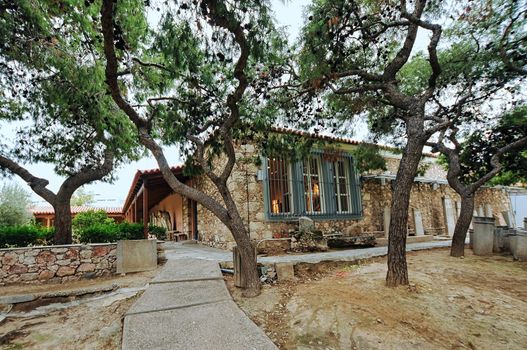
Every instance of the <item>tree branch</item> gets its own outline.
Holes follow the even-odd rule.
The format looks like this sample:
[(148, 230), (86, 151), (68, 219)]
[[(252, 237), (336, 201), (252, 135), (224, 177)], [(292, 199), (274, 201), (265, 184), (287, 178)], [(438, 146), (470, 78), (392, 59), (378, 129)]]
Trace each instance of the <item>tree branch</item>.
[(46, 179), (37, 177), (30, 173), (28, 170), (9, 158), (0, 155), (0, 167), (8, 170), (12, 173), (17, 175), (25, 181), (32, 189), (36, 193), (52, 205), (54, 205), (57, 198), (56, 194), (50, 190), (45, 187), (50, 183)]

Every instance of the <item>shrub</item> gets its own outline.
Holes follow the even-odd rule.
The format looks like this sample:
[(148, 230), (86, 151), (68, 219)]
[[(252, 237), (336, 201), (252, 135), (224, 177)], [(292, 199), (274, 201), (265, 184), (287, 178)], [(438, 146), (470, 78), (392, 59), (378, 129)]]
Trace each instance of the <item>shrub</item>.
[(51, 243), (53, 238), (54, 230), (53, 228), (43, 228), (39, 226), (28, 224), (29, 225), (0, 226), (0, 248), (17, 247), (23, 247), (33, 245), (45, 245)]
[(77, 232), (77, 238), (80, 242), (85, 243), (99, 243), (114, 242), (119, 240), (119, 236), (118, 225), (114, 223), (96, 223), (89, 226), (85, 227)]
[(72, 220), (72, 228), (74, 231), (79, 232), (83, 229), (96, 224), (109, 224), (114, 223), (114, 219), (108, 217), (106, 212), (102, 210), (94, 211), (96, 210), (90, 210), (77, 214)]
[(144, 233), (143, 224), (141, 223), (133, 223), (123, 222), (119, 224), (118, 225), (118, 230), (120, 233), (120, 240), (134, 240), (143, 239), (144, 237)]
[(158, 226), (153, 225), (149, 225), (149, 232), (157, 237), (157, 239), (164, 240), (166, 240), (167, 236), (167, 232), (166, 228)]
[(131, 223), (125, 222), (118, 224), (114, 222), (107, 223), (96, 223), (86, 227), (78, 231), (77, 236), (78, 240), (83, 243), (100, 243), (115, 242), (121, 240), (128, 240), (143, 239), (144, 236), (143, 231), (143, 225), (139, 223)]

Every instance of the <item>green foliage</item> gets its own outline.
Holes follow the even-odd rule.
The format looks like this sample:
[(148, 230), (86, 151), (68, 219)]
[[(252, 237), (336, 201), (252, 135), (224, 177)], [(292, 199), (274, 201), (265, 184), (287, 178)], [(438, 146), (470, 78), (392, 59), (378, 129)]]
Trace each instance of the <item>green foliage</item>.
[(143, 225), (140, 223), (129, 223), (125, 222), (118, 224), (114, 222), (109, 223), (95, 223), (83, 228), (78, 234), (78, 240), (82, 243), (96, 243), (115, 242), (121, 240), (135, 240), (144, 238), (143, 229)]
[(380, 170), (387, 171), (386, 160), (381, 156), (379, 152), (379, 148), (374, 145), (368, 144), (360, 144), (351, 152), (353, 156), (354, 163), (359, 173), (367, 172), (374, 170)]
[[(48, 0), (39, 1), (37, 7), (32, 0), (9, 1), (0, 13), (0, 92), (0, 120), (24, 120), (12, 145), (1, 152), (19, 160), (55, 164), (55, 172), (66, 177), (101, 164), (106, 149), (111, 151), (117, 164), (139, 157), (135, 129), (125, 116), (115, 106), (110, 96), (106, 94), (103, 62), (96, 59), (97, 53), (102, 51), (100, 34), (92, 23), (98, 16), (98, 6), (86, 6), (87, 2), (75, 0), (65, 2)], [(135, 31), (143, 29), (137, 20)]]
[(39, 226), (27, 224), (28, 225), (0, 226), (0, 248), (17, 247), (23, 247), (33, 245), (46, 245), (51, 243), (54, 232), (53, 228), (44, 228)]
[(167, 232), (166, 228), (158, 226), (153, 225), (149, 225), (149, 233), (154, 235), (160, 240), (166, 240), (167, 236)]
[[(527, 105), (515, 108), (513, 111), (502, 116), (499, 123), (494, 127), (484, 130), (477, 130), (471, 134), (467, 138), (461, 145), (460, 156), (460, 160), (463, 176), (462, 180), (466, 183), (471, 183), (476, 181), (492, 169), (491, 159), (499, 149), (519, 139), (527, 136)], [(502, 172), (492, 180), (492, 184), (509, 185), (527, 181), (527, 151), (525, 149), (514, 150), (503, 155), (501, 161), (503, 168)]]
[(114, 219), (108, 217), (107, 213), (102, 210), (94, 211), (96, 210), (87, 210), (89, 211), (78, 213), (72, 220), (72, 228), (75, 234), (81, 232), (88, 227), (95, 225), (105, 225), (114, 223)]
[(26, 225), (31, 219), (31, 213), (29, 212), (30, 200), (30, 194), (18, 184), (14, 183), (12, 184), (4, 184), (0, 190), (0, 226)]

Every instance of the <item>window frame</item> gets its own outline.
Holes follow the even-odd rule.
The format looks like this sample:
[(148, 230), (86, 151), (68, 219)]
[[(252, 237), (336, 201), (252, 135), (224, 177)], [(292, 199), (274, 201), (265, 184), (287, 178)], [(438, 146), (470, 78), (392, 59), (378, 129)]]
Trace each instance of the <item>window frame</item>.
[[(268, 162), (266, 157), (262, 157), (262, 164), (264, 203), (265, 218), (269, 221), (294, 221), (303, 215), (317, 220), (352, 220), (361, 219), (363, 215), (361, 192), (359, 176), (354, 165), (353, 158), (349, 153), (344, 152), (339, 156), (344, 163), (344, 170), (349, 178), (349, 182), (347, 185), (349, 210), (344, 212), (338, 210), (337, 196), (334, 189), (335, 161), (325, 160), (323, 156), (324, 151), (314, 150), (309, 157), (292, 162), (286, 160), (290, 170), (290, 179), (289, 179), (292, 210), (291, 213), (271, 213), (270, 206), (270, 181), (268, 171)], [(320, 190), (321, 212), (308, 212), (305, 201), (306, 197), (303, 162), (313, 156), (319, 158), (319, 178)]]

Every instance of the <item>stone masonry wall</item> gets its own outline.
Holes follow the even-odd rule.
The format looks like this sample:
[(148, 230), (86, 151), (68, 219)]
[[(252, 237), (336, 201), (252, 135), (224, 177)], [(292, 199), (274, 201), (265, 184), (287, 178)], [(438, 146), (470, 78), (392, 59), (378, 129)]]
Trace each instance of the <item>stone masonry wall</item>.
[[(296, 227), (298, 221), (270, 221), (265, 218), (263, 187), (263, 182), (257, 180), (256, 175), (259, 168), (254, 163), (242, 161), (255, 155), (255, 148), (251, 145), (242, 145), (237, 147), (237, 162), (229, 179), (228, 184), (241, 216), (249, 228), (251, 239), (255, 241), (272, 238), (275, 233), (286, 233)], [(374, 232), (378, 235), (384, 228), (384, 208), (390, 206), (392, 195), (392, 182), (388, 181), (382, 183), (380, 179), (361, 178), (361, 189), (363, 216), (361, 220), (328, 220), (314, 218), (316, 228), (323, 231), (338, 230), (344, 232)], [(444, 198), (448, 198), (452, 201), (454, 209), (458, 210), (460, 203), (459, 196), (448, 185), (416, 182), (412, 188), (408, 224), (409, 229), (414, 230), (413, 209), (419, 210), (421, 214), (425, 233), (430, 235), (447, 234), (446, 221), (443, 205)], [(199, 240), (208, 245), (225, 249), (230, 249), (236, 245), (229, 230), (210, 212), (198, 204), (198, 222)], [(503, 190), (491, 188), (483, 188), (476, 194), (476, 207), (486, 208), (490, 206), (498, 224), (504, 222), (501, 212), (511, 210), (507, 194)], [(434, 163), (434, 159), (427, 157), (424, 163), (428, 164), (424, 178), (440, 180), (445, 178), (444, 169), (439, 165)], [(209, 180), (202, 177), (196, 181), (195, 186), (212, 196), (219, 199), (216, 189)], [(396, 175), (398, 158), (387, 158), (388, 164), (388, 170), (384, 174)]]
[(93, 278), (113, 274), (116, 270), (116, 243), (106, 244), (74, 245), (31, 247), (4, 249), (0, 249), (0, 285), (19, 283), (60, 283), (78, 280), (84, 278)]

